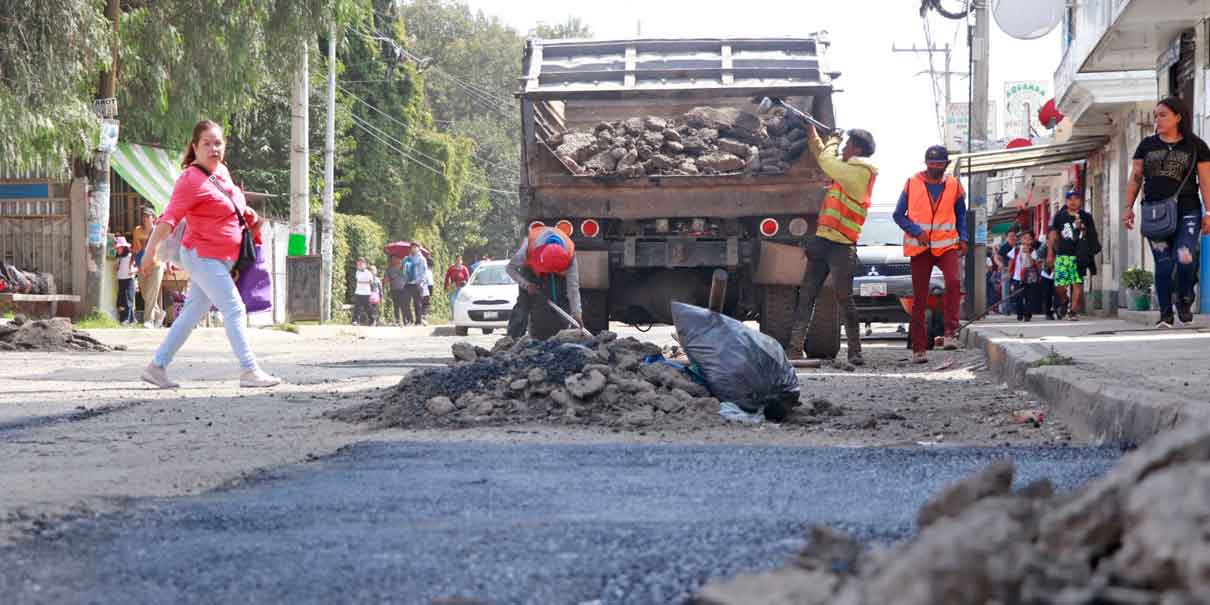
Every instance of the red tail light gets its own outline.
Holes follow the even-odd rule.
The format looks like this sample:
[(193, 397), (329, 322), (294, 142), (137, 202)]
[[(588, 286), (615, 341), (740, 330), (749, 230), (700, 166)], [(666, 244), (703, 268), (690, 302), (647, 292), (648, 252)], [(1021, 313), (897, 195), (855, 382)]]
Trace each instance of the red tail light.
[(600, 232), (600, 224), (595, 220), (589, 219), (582, 222), (580, 229), (581, 229), (581, 234), (585, 236), (585, 237), (594, 238), (598, 236)]
[(564, 219), (557, 222), (556, 226), (555, 228), (563, 233), (568, 236), (572, 236), (574, 229), (573, 225), (569, 220)]
[(774, 237), (779, 231), (780, 227), (777, 221), (771, 218), (767, 218), (762, 220), (759, 226), (761, 234), (766, 237)]

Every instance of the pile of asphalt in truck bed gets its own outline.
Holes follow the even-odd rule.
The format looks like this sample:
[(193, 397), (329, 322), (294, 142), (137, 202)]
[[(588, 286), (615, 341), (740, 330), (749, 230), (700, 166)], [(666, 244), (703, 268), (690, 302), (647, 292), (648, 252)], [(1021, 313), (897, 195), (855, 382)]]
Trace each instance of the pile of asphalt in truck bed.
[(543, 422), (598, 425), (633, 428), (722, 422), (719, 416), (719, 401), (710, 396), (709, 390), (681, 368), (662, 361), (646, 362), (665, 353), (659, 346), (632, 338), (620, 339), (608, 331), (594, 337), (569, 329), (546, 341), (500, 339), (491, 351), (462, 342), (452, 345), (455, 362), (449, 367), (412, 372), (376, 400), (328, 413), (329, 417), (348, 422), (367, 423), (381, 428), (394, 427), (412, 428), (497, 425)]

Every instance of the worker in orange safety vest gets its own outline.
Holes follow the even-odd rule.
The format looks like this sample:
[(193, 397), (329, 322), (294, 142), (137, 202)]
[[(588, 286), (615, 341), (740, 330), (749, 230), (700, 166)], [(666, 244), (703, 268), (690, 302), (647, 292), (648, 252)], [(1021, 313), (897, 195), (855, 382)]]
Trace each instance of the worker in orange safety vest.
[(909, 178), (893, 215), (895, 222), (904, 232), (904, 255), (910, 257), (914, 300), (911, 316), (911, 342), (914, 363), (927, 363), (928, 331), (925, 320), (931, 278), (934, 267), (939, 267), (944, 277), (945, 289), (943, 296), (944, 334), (942, 344), (946, 350), (957, 350), (956, 332), (958, 327), (961, 296), (961, 260), (967, 252), (966, 206), (964, 189), (956, 178), (945, 174), (949, 159), (947, 148), (938, 145), (930, 147), (925, 154), (926, 170)]
[(583, 326), (583, 318), (578, 267), (575, 258), (575, 247), (571, 238), (558, 229), (544, 226), (535, 226), (524, 240), (506, 267), (506, 272), (519, 286), (518, 298), (510, 316), (507, 330), (509, 336), (516, 339), (524, 336), (528, 329), (532, 338), (542, 340), (554, 334), (535, 333), (536, 326), (529, 325), (530, 312), (537, 306), (545, 304), (542, 298), (548, 298), (566, 311)]

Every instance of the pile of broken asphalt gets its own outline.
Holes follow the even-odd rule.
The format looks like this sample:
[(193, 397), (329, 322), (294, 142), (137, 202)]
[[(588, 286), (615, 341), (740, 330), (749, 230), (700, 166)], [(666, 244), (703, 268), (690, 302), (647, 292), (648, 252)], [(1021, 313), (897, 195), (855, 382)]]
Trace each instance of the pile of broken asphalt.
[(328, 413), (329, 417), (342, 421), (369, 423), (377, 427), (428, 428), (550, 422), (627, 427), (669, 427), (723, 423), (719, 415), (720, 402), (701, 384), (680, 368), (663, 362), (646, 363), (647, 359), (667, 353), (655, 344), (604, 332), (592, 338), (574, 330), (567, 330), (546, 341), (500, 339), (491, 351), (462, 342), (452, 346), (456, 362), (448, 367), (413, 372), (376, 400)]
[(991, 603), (1031, 605), (1189, 605), (1210, 603), (1210, 540), (1206, 534), (1210, 515), (1210, 430), (1200, 426), (1161, 435), (1124, 457), (1109, 473), (1072, 494), (1057, 494), (1045, 479), (1013, 491), (1014, 465), (1009, 461), (999, 462), (937, 494), (918, 511), (919, 535), (903, 544), (865, 549), (845, 533), (822, 526), (809, 529), (807, 547), (784, 567), (773, 572), (743, 576), (707, 584), (692, 601), (698, 605), (957, 605)]
[(72, 351), (105, 352), (116, 350), (125, 350), (123, 346), (111, 347), (97, 340), (87, 333), (79, 330), (75, 330), (69, 318), (56, 318), (44, 320), (29, 320), (23, 315), (18, 314), (7, 324), (0, 323), (0, 351)]

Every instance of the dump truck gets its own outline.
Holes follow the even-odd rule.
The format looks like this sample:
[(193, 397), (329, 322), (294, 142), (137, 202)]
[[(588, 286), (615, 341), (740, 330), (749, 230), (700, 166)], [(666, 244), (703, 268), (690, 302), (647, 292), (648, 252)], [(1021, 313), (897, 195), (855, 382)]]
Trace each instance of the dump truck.
[[(828, 181), (807, 147), (805, 124), (786, 112), (759, 114), (758, 104), (766, 97), (778, 98), (828, 124), (833, 124), (833, 82), (840, 74), (827, 70), (827, 32), (792, 38), (580, 40), (527, 40), (519, 93), (523, 130), (519, 192), (523, 226), (548, 225), (567, 231), (575, 243), (586, 327), (595, 332), (606, 328), (611, 320), (641, 326), (670, 322), (672, 300), (713, 307), (737, 319), (758, 322), (761, 330), (787, 345), (806, 259), (800, 242), (813, 231)], [(817, 304), (805, 350), (810, 357), (833, 358), (840, 348), (840, 321), (829, 281)], [(530, 330), (545, 335), (560, 327), (558, 318), (536, 305)]]

